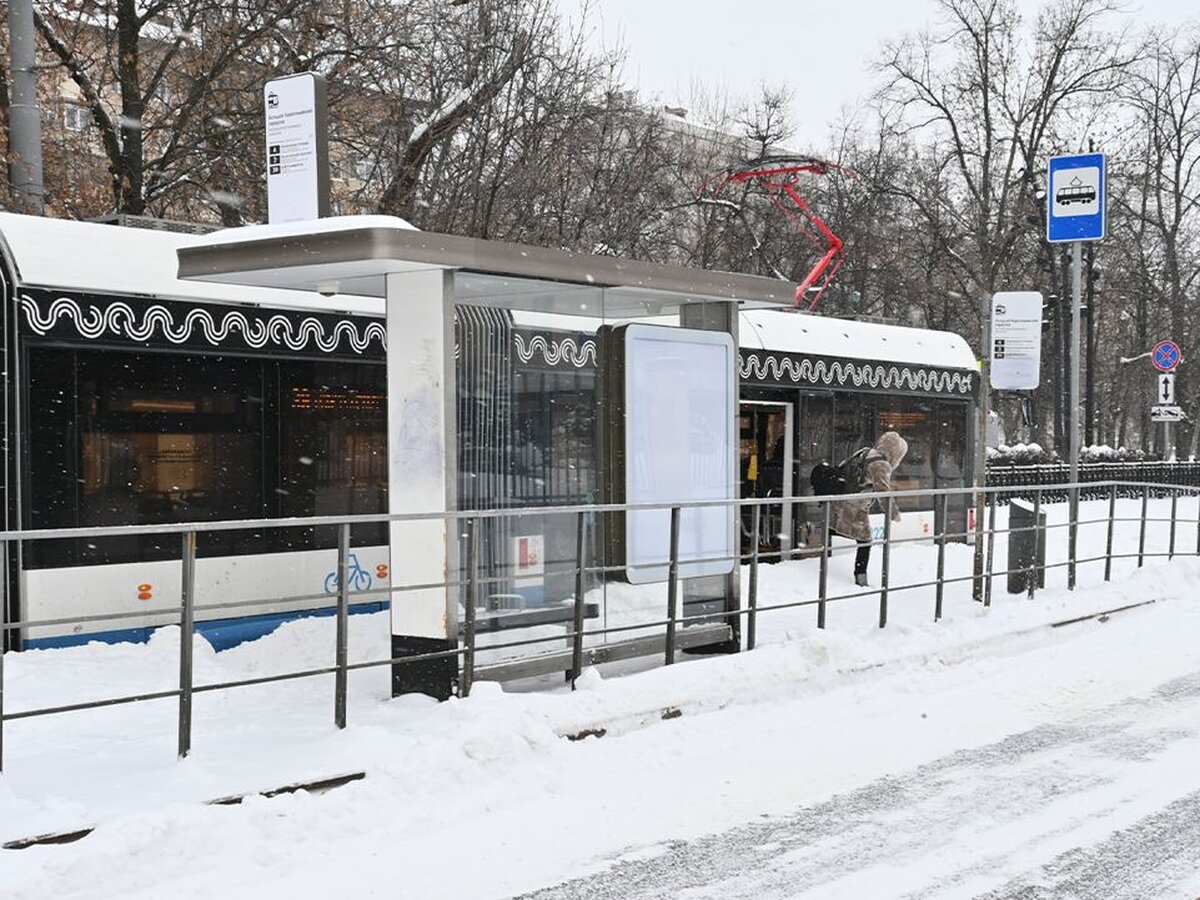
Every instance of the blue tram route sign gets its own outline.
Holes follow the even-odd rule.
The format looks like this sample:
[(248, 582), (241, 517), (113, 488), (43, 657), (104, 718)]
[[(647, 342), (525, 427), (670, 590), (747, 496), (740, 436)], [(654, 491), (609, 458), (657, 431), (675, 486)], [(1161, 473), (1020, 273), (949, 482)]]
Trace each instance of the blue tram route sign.
[(1047, 238), (1049, 242), (1090, 241), (1104, 239), (1106, 230), (1106, 178), (1105, 155), (1096, 154), (1054, 157), (1049, 160), (1047, 208)]

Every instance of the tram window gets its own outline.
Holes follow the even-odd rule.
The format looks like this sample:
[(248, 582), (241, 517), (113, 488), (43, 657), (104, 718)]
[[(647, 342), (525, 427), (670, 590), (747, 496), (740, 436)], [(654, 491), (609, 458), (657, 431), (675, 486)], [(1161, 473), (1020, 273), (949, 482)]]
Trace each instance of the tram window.
[(595, 375), (591, 372), (547, 373), (519, 372), (514, 376), (513, 435), (514, 498), (529, 502), (566, 503), (584, 502), (593, 498), (595, 490), (595, 430), (596, 426)]
[(939, 425), (937, 434), (936, 475), (938, 487), (964, 487), (967, 468), (965, 458), (967, 442), (966, 437), (966, 421), (969, 407), (962, 403), (941, 403), (939, 407)]
[[(383, 365), (346, 366), (338, 363), (279, 363), (279, 450), (278, 515), (285, 517), (382, 513), (387, 512), (386, 371)], [(329, 527), (316, 534), (311, 530), (290, 529), (280, 533), (281, 551), (335, 546), (335, 528)], [(386, 543), (386, 524), (355, 527), (354, 543)]]
[[(892, 430), (897, 432), (908, 442), (908, 452), (893, 476), (892, 485), (895, 490), (928, 490), (934, 487), (933, 459), (935, 443), (934, 435), (936, 422), (933, 403), (919, 398), (879, 398), (877, 413), (877, 434)], [(925, 510), (934, 508), (930, 497), (907, 497), (897, 501), (903, 510)]]
[(874, 410), (874, 398), (868, 395), (844, 393), (837, 393), (834, 397), (833, 444), (833, 457), (836, 462), (844, 459), (862, 447), (872, 444), (876, 438), (873, 416)]
[(811, 394), (803, 397), (801, 414), (798, 418), (796, 441), (797, 478), (793, 481), (800, 493), (811, 493), (809, 476), (814, 466), (823, 461), (836, 464), (842, 457), (834, 458), (832, 439), (834, 413), (832, 396)]
[[(935, 458), (936, 486), (940, 488), (957, 488), (966, 487), (969, 468), (966, 458), (967, 450), (967, 425), (971, 406), (962, 402), (941, 402), (938, 406), (937, 450)], [(947, 510), (952, 528), (963, 529), (966, 523), (966, 508), (970, 501), (969, 494), (954, 494), (947, 501)]]
[[(29, 523), (36, 528), (139, 524), (386, 512), (385, 368), (380, 365), (346, 365), (213, 356), (38, 348), (30, 351)], [(179, 555), (177, 535), (31, 543), (28, 558), (32, 567), (169, 559)], [(336, 546), (333, 528), (321, 531), (221, 532), (202, 536), (197, 549), (202, 557)], [(353, 543), (385, 543), (385, 525), (355, 528)]]
[[(32, 527), (141, 524), (263, 517), (264, 511), (262, 460), (262, 363), (229, 357), (182, 357), (172, 354), (37, 349), (30, 353), (30, 449), (29, 514)], [(173, 534), (81, 540), (68, 549), (62, 541), (33, 553), (44, 564), (94, 563), (168, 558), (178, 553), (178, 537)], [(261, 548), (261, 535), (225, 533), (204, 538), (201, 549), (207, 555), (229, 551), (250, 552)]]

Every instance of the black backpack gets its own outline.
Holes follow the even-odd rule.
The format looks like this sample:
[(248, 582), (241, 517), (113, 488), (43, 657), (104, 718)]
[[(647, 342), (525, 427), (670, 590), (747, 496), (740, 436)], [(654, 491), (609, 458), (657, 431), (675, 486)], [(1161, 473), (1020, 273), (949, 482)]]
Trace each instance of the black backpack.
[(834, 467), (826, 462), (819, 463), (810, 471), (810, 480), (815, 496), (856, 493), (868, 485), (866, 473), (867, 466), (872, 462), (887, 458), (872, 447), (863, 447)]
[(814, 466), (810, 473), (810, 481), (814, 495), (820, 496), (831, 495), (837, 495), (846, 493), (846, 481), (838, 467), (831, 465), (827, 462), (822, 462)]

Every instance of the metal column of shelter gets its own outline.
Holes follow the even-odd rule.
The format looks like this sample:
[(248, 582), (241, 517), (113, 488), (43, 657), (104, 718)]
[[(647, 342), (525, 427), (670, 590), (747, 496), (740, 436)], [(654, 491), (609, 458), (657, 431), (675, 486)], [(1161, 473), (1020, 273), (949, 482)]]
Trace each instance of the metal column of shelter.
[[(715, 592), (723, 596), (725, 611), (733, 613), (725, 619), (731, 628), (732, 636), (729, 647), (720, 646), (711, 649), (718, 650), (736, 650), (741, 644), (741, 616), (737, 614), (740, 608), (740, 565), (735, 565), (728, 575), (697, 579), (702, 584), (685, 583), (684, 601), (686, 606), (694, 591), (703, 591), (697, 599), (705, 600)], [(727, 332), (732, 336), (735, 349), (739, 346), (739, 308), (737, 303), (702, 303), (682, 307), (680, 313), (680, 325), (686, 328)], [(734, 422), (734, 434), (738, 434), (737, 425), (739, 405), (738, 386), (740, 382), (740, 373), (735, 373)], [(740, 489), (737, 452), (730, 455), (733, 468), (733, 481), (735, 493)], [(703, 582), (719, 578), (723, 583), (720, 591), (704, 591)], [(740, 526), (735, 515), (733, 547), (739, 545), (736, 531)]]
[[(314, 221), (310, 231), (260, 225), (214, 233), (179, 251), (179, 278), (314, 292), (330, 298), (330, 307), (365, 297), (385, 301), (387, 321), (389, 508), (390, 513), (445, 513), (458, 509), (454, 311), (455, 271), (501, 276), (512, 280), (618, 289), (605, 316), (628, 319), (644, 316), (652, 303), (660, 314), (678, 309), (684, 326), (736, 333), (738, 307), (791, 306), (793, 286), (774, 279), (661, 265), (500, 242), (421, 232), (394, 218), (368, 216)], [(443, 699), (453, 694), (458, 676), (458, 589), (450, 587), (399, 590), (405, 585), (443, 584), (457, 580), (457, 532), (439, 520), (391, 524), (390, 536), (393, 693), (419, 692)], [(725, 581), (724, 603), (731, 625), (740, 622), (737, 565)], [(441, 658), (406, 664), (401, 657), (444, 652)], [(506, 309), (524, 309), (508, 298)]]
[[(453, 512), (457, 507), (456, 398), (453, 296), (450, 271), (436, 269), (387, 275), (388, 483), (389, 513)], [(395, 593), (391, 597), (392, 659), (458, 650), (458, 592), (446, 586)], [(456, 537), (451, 523), (437, 519), (390, 523), (389, 536), (390, 571), (412, 584), (435, 584), (452, 580), (451, 573), (457, 572)], [(457, 656), (443, 656), (393, 667), (393, 696), (419, 691), (444, 700), (450, 697), (457, 679)]]

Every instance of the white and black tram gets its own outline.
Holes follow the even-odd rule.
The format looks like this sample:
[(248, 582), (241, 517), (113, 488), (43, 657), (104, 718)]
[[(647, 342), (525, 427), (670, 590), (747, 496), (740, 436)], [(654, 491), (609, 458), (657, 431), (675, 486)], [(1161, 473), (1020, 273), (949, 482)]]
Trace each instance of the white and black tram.
[[(973, 483), (974, 412), (979, 377), (976, 359), (965, 339), (954, 333), (769, 310), (749, 310), (739, 315), (741, 497), (767, 498), (811, 495), (809, 473), (819, 461), (839, 462), (889, 429), (897, 430), (909, 441), (909, 451), (895, 479), (898, 490), (961, 488)], [(581, 447), (595, 431), (594, 381), (598, 355), (596, 341), (586, 333), (533, 325), (519, 317), (512, 334), (518, 452), (515, 462), (518, 492), (523, 503), (583, 501), (599, 490), (592, 469), (576, 466)], [(783, 504), (761, 508), (763, 543), (784, 552), (804, 545), (816, 510)], [(935, 533), (935, 505), (930, 498), (905, 498), (901, 505), (909, 512), (897, 533), (907, 536)], [(965, 527), (967, 513), (964, 499), (955, 497), (947, 510), (953, 521)]]
[[(0, 214), (0, 288), (4, 303), (4, 510), (7, 529), (193, 522), (387, 512), (385, 332), (381, 301), (178, 280), (176, 250), (196, 240), (194, 235)], [(743, 496), (777, 496), (807, 492), (807, 472), (817, 460), (838, 459), (885, 428), (897, 428), (910, 440), (902, 486), (945, 487), (969, 484), (972, 411), (979, 377), (965, 341), (951, 334), (766, 311), (740, 314)], [(464, 273), (456, 290), (459, 506), (464, 509), (581, 503), (598, 500), (596, 334), (563, 317), (514, 312), (470, 302), (490, 289), (489, 275)], [(176, 620), (179, 592), (178, 537), (120, 536), (21, 543), (9, 554), (9, 622), (135, 612), (140, 618), (25, 629), (10, 635), (10, 646), (37, 648), (100, 640), (143, 640), (155, 626)], [(197, 627), (218, 649), (267, 632), (286, 617), (328, 611), (336, 556), (333, 529), (223, 531), (200, 542), (196, 576), (200, 595), (262, 600), (238, 614), (199, 613)], [(385, 529), (356, 526), (352, 536), (352, 592), (388, 587), (389, 577)], [(769, 527), (785, 550), (803, 538), (803, 516), (781, 507)], [(498, 523), (484, 550), (498, 568), (523, 549)], [(521, 603), (536, 604), (557, 588), (545, 580), (531, 588), (516, 582)], [(301, 611), (271, 601), (305, 595), (316, 598)], [(362, 612), (383, 607), (377, 593), (353, 608)], [(917, 509), (916, 527), (933, 527), (931, 510)], [(544, 541), (571, 539), (548, 529)]]

